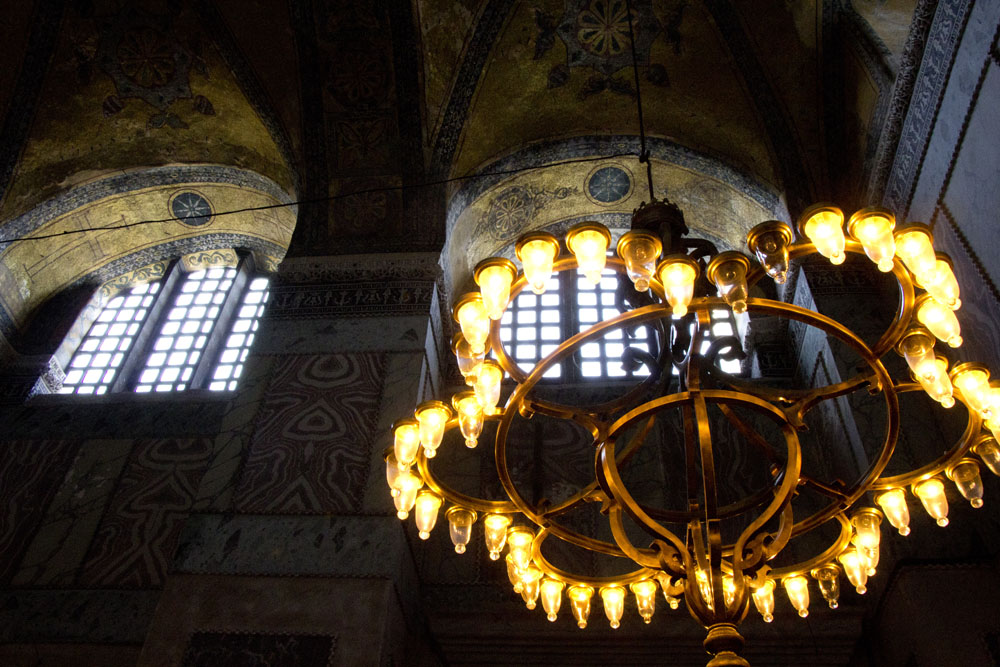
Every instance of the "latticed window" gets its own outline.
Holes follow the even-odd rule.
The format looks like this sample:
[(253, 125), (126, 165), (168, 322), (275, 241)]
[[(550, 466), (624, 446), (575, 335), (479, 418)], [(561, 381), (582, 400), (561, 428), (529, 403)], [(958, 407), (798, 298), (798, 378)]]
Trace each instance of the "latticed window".
[(256, 333), (268, 294), (268, 278), (252, 276), (252, 262), (245, 258), (238, 267), (224, 267), (185, 272), (177, 262), (161, 281), (137, 285), (108, 301), (87, 332), (69, 363), (60, 394), (101, 394), (124, 391), (147, 392), (171, 392), (200, 387), (219, 391), (235, 389)]
[[(614, 301), (620, 274), (606, 268), (600, 283), (596, 286), (574, 271), (563, 271), (552, 276), (544, 293), (538, 296), (526, 288), (509, 305), (501, 322), (500, 337), (508, 353), (526, 371), (555, 350), (560, 342), (603, 321), (620, 313)], [(637, 326), (628, 331), (621, 328), (608, 331), (602, 338), (585, 343), (573, 357), (548, 369), (543, 377), (569, 382), (594, 378), (624, 379), (646, 377), (650, 372), (644, 364), (633, 370), (623, 366), (622, 357), (626, 348), (648, 353), (657, 349), (656, 333), (649, 327)], [(711, 311), (711, 336), (703, 342), (701, 352), (705, 352), (715, 338), (735, 335), (737, 331), (735, 319), (730, 309), (722, 308)], [(720, 359), (716, 362), (724, 372), (737, 374), (741, 371), (740, 361)]]

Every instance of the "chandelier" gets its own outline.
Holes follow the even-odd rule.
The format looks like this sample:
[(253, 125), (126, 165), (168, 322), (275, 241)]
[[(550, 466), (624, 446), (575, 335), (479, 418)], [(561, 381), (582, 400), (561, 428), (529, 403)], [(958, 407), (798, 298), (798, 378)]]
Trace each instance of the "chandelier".
[[(683, 603), (708, 632), (705, 644), (713, 665), (745, 665), (738, 626), (752, 604), (768, 623), (773, 619), (776, 589), (781, 587), (800, 616), (806, 617), (813, 585), (830, 607), (837, 607), (842, 576), (861, 594), (877, 566), (883, 519), (905, 537), (909, 532), (908, 490), (940, 526), (948, 525), (947, 479), (974, 508), (983, 506), (979, 459), (995, 474), (1000, 474), (1000, 385), (992, 387), (988, 370), (978, 363), (950, 364), (935, 348), (938, 340), (954, 348), (960, 346), (959, 291), (948, 257), (934, 251), (931, 229), (919, 222), (896, 228), (893, 213), (876, 207), (860, 210), (847, 221), (834, 205), (814, 205), (799, 218), (797, 242), (789, 224), (770, 220), (751, 229), (746, 240), (752, 257), (736, 251), (718, 252), (706, 241), (687, 238), (681, 211), (667, 201), (653, 201), (634, 212), (632, 230), (622, 235), (613, 257), (607, 257), (610, 230), (592, 221), (575, 226), (565, 236), (566, 253), (555, 236), (542, 232), (527, 233), (515, 245), (521, 269), (505, 258), (487, 258), (476, 267), (475, 278), (480, 290), (458, 298), (453, 314), (461, 329), (453, 345), (461, 372), (472, 389), (455, 393), (450, 402), (428, 401), (394, 426), (394, 444), (385, 455), (387, 479), (401, 520), (413, 514), (420, 537), (427, 540), (443, 505), (455, 551), (463, 554), (478, 521), (492, 560), (505, 552), (509, 580), (531, 610), (540, 601), (549, 620), (555, 620), (566, 600), (579, 627), (585, 627), (596, 595), (613, 629), (619, 626), (628, 598), (633, 598), (640, 618), (649, 623), (661, 592), (672, 609)], [(720, 371), (714, 364), (717, 354), (741, 355), (739, 338), (731, 337), (707, 345), (712, 313), (723, 307), (741, 313), (776, 316), (814, 327), (853, 350), (862, 366), (852, 378), (824, 387), (776, 388)], [(525, 288), (542, 294), (553, 272), (578, 271), (595, 283), (606, 268), (628, 277), (633, 289), (621, 312), (565, 340), (530, 370), (520, 368), (500, 339), (500, 321), (508, 304)], [(866, 256), (897, 282), (900, 299), (891, 322), (873, 345), (827, 315), (782, 301), (748, 295), (764, 279), (784, 283), (791, 263), (817, 253), (838, 266), (851, 254)], [(867, 470), (853, 484), (828, 484), (803, 474), (799, 437), (806, 415), (820, 404), (862, 389), (880, 397), (886, 431)], [(594, 458), (593, 481), (557, 504), (526, 498), (507, 461), (513, 422), (537, 415), (575, 421), (591, 433)], [(539, 395), (539, 383), (546, 370), (609, 331), (638, 326), (652, 327), (660, 344), (641, 360), (651, 372), (622, 397), (596, 405), (565, 405)], [(963, 434), (938, 459), (903, 474), (885, 474), (900, 434), (899, 394), (921, 390), (945, 409), (963, 402), (969, 415)], [(685, 433), (676, 465), (683, 467), (685, 508), (674, 510), (652, 507), (637, 500), (621, 469), (640, 448), (666, 446), (652, 435), (654, 425), (671, 410), (681, 410)], [(433, 461), (447, 431), (458, 429), (468, 448), (475, 448), (486, 422), (497, 422), (492, 455), (505, 500), (477, 498), (449, 487), (434, 469)], [(771, 481), (751, 497), (723, 504), (710, 409), (720, 411), (769, 457)], [(542, 547), (551, 538), (632, 562), (634, 570), (615, 577), (586, 576), (554, 566)], [(770, 564), (791, 540), (827, 524), (836, 525), (836, 535), (824, 550), (800, 562), (774, 567)], [(614, 540), (598, 540), (567, 525), (560, 519), (576, 506), (598, 502)], [(793, 498), (803, 484), (821, 492), (829, 502), (801, 517), (793, 512)], [(905, 377), (893, 377), (882, 360), (894, 350), (905, 359)], [(768, 442), (753, 426), (769, 421), (781, 442)], [(503, 378), (515, 384), (503, 407), (499, 406)], [(723, 526), (743, 518), (738, 535)], [(634, 526), (648, 538), (637, 544)]]
[[(385, 451), (386, 476), (400, 520), (413, 515), (421, 539), (428, 539), (443, 510), (456, 553), (464, 554), (478, 524), (491, 560), (503, 558), (510, 583), (531, 611), (540, 604), (550, 622), (567, 606), (580, 628), (586, 627), (597, 599), (612, 628), (618, 628), (629, 605), (649, 624), (661, 593), (672, 610), (683, 606), (707, 629), (708, 666), (747, 665), (738, 628), (752, 605), (767, 623), (774, 618), (776, 589), (781, 588), (798, 615), (807, 617), (812, 589), (836, 609), (844, 577), (860, 595), (877, 568), (883, 522), (908, 536), (910, 507), (917, 500), (940, 527), (948, 524), (947, 480), (974, 508), (983, 506), (980, 461), (1000, 476), (1000, 386), (981, 363), (950, 363), (935, 347), (960, 347), (960, 291), (948, 256), (934, 251), (932, 230), (918, 222), (897, 227), (892, 211), (865, 207), (847, 219), (835, 205), (818, 204), (801, 213), (796, 228), (775, 219), (754, 226), (745, 237), (748, 252), (720, 251), (709, 241), (691, 237), (679, 207), (654, 197), (634, 45), (633, 60), (641, 145), (640, 162), (645, 162), (651, 202), (640, 205), (611, 255), (612, 232), (596, 221), (577, 224), (560, 240), (545, 231), (528, 232), (515, 243), (516, 263), (498, 256), (478, 263), (473, 276), (479, 289), (457, 298), (452, 313), (461, 330), (452, 341), (458, 367), (469, 386), (446, 401), (428, 400), (393, 425), (394, 445)], [(739, 335), (712, 336), (712, 315), (725, 308), (745, 318), (774, 317), (817, 332), (854, 357), (854, 375), (827, 385), (769, 386), (763, 379), (722, 372), (716, 361), (748, 358)], [(621, 279), (615, 298), (618, 313), (567, 338), (531, 368), (522, 368), (504, 344), (500, 323), (509, 305), (526, 289), (542, 296), (555, 273), (578, 272), (594, 286), (611, 270)], [(897, 287), (897, 304), (880, 335), (864, 337), (820, 310), (760, 295), (777, 293), (764, 281), (785, 284), (791, 265), (817, 255), (838, 267), (851, 255), (867, 257)], [(881, 432), (854, 482), (822, 479), (804, 469), (800, 434), (824, 405), (864, 391), (879, 405)], [(580, 429), (594, 460), (588, 481), (555, 499), (524, 489), (523, 472), (510, 463), (520, 425), (532, 419), (566, 420)], [(963, 432), (934, 460), (904, 471), (888, 467), (900, 439), (900, 395), (920, 391), (945, 411), (962, 402), (967, 411)], [(544, 375), (615, 331), (624, 345), (621, 361), (633, 380), (620, 396), (590, 392), (590, 402), (547, 391)], [(488, 424), (493, 449), (482, 453), (501, 491), (488, 499), (454, 487), (435, 460), (441, 446), (475, 450)], [(612, 575), (552, 562), (552, 543), (629, 564)], [(644, 451), (655, 451), (672, 467), (672, 475), (634, 467)], [(567, 518), (582, 508), (599, 508), (600, 531), (585, 530)], [(733, 476), (753, 467), (764, 475), (750, 492), (734, 493)], [(723, 454), (718, 439), (725, 429), (739, 434), (743, 452)], [(628, 345), (639, 327), (652, 332), (644, 347)], [(833, 442), (812, 442), (814, 448), (836, 452)]]

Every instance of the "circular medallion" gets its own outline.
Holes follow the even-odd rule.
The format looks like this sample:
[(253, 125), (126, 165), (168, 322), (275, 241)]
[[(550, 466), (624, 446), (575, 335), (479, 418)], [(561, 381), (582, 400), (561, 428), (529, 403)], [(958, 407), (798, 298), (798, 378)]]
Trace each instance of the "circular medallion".
[(609, 204), (620, 201), (630, 194), (632, 187), (630, 175), (624, 169), (614, 166), (607, 166), (598, 169), (591, 174), (587, 183), (586, 190), (589, 197), (598, 203)]
[(198, 193), (190, 191), (185, 191), (174, 196), (170, 202), (170, 208), (172, 215), (184, 224), (195, 227), (205, 225), (211, 220), (213, 213), (211, 206), (207, 199)]

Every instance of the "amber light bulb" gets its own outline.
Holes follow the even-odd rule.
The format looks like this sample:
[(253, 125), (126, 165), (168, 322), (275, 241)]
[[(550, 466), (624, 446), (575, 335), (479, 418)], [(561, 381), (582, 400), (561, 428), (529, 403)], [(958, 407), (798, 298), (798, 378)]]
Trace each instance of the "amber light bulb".
[(519, 570), (526, 568), (531, 562), (531, 556), (532, 546), (534, 539), (534, 532), (529, 528), (525, 526), (515, 526), (508, 529), (506, 539), (509, 550), (509, 554), (516, 568)]
[(803, 618), (808, 616), (809, 597), (808, 584), (806, 577), (799, 575), (794, 575), (783, 579), (782, 584), (791, 603), (797, 611), (799, 616)]
[(571, 608), (574, 617), (577, 622), (578, 627), (582, 629), (586, 627), (591, 608), (591, 601), (594, 591), (592, 587), (584, 585), (573, 585), (567, 591), (567, 596), (570, 600)]
[(408, 470), (413, 463), (419, 450), (420, 440), (419, 422), (413, 419), (398, 420), (393, 426), (394, 436), (394, 456), (400, 470)]
[(437, 449), (442, 441), (447, 423), (452, 416), (452, 410), (442, 402), (432, 400), (420, 404), (415, 411), (415, 416), (419, 426), (420, 443), (423, 447), (424, 453), (427, 458), (433, 458), (436, 454)]
[(983, 507), (983, 487), (978, 462), (971, 458), (963, 458), (947, 470), (946, 475), (956, 486), (962, 496), (969, 501), (972, 507), (977, 509)]
[(662, 243), (657, 237), (647, 232), (635, 231), (629, 231), (621, 237), (617, 246), (617, 254), (626, 264), (626, 271), (636, 290), (642, 292), (647, 291), (662, 250)]
[(530, 566), (520, 573), (522, 588), (521, 593), (522, 599), (529, 610), (535, 610), (540, 590), (540, 582), (543, 574), (540, 569)]
[(895, 217), (889, 210), (874, 207), (860, 210), (853, 215), (848, 224), (848, 232), (861, 243), (867, 256), (876, 263), (880, 272), (888, 272), (892, 271), (894, 264), (893, 260), (896, 250), (893, 232), (895, 225)]
[(792, 242), (793, 234), (791, 227), (784, 222), (771, 220), (758, 224), (749, 231), (747, 237), (747, 245), (764, 267), (767, 274), (778, 284), (783, 284), (787, 278), (789, 258), (788, 246)]
[(774, 580), (768, 579), (762, 585), (752, 589), (751, 596), (755, 606), (765, 622), (769, 623), (773, 621), (774, 603), (774, 598), (773, 593), (775, 586)]
[(419, 533), (420, 539), (427, 540), (436, 523), (439, 511), (442, 504), (442, 498), (430, 490), (422, 490), (417, 496), (415, 503), (415, 520)]
[(649, 624), (655, 611), (656, 595), (658, 586), (653, 580), (647, 579), (630, 584), (629, 588), (636, 598), (637, 609), (640, 615), (643, 619), (644, 623)]
[(542, 604), (548, 620), (552, 622), (556, 621), (558, 612), (561, 606), (562, 598), (562, 592), (565, 585), (563, 582), (548, 578), (544, 578), (541, 583), (540, 590), (540, 595), (542, 599)]
[(659, 280), (663, 286), (667, 300), (673, 311), (673, 314), (679, 317), (686, 315), (690, 303), (693, 297), (694, 284), (699, 272), (699, 266), (695, 261), (685, 256), (669, 256), (658, 265), (657, 272)]
[(457, 506), (452, 506), (446, 512), (446, 517), (449, 523), (449, 534), (455, 549), (456, 553), (461, 554), (465, 553), (471, 537), (472, 525), (476, 522), (477, 515), (475, 511)]
[(515, 247), (515, 253), (518, 259), (522, 262), (525, 278), (533, 292), (539, 295), (543, 293), (552, 274), (555, 260), (559, 253), (559, 242), (553, 235), (542, 232), (534, 232), (522, 236)]
[(900, 535), (905, 536), (910, 534), (909, 522), (910, 518), (904, 490), (896, 487), (876, 496), (876, 501), (882, 508), (888, 521), (893, 527), (897, 529)]
[(474, 388), (475, 395), (481, 406), (485, 415), (492, 415), (496, 413), (501, 391), (501, 385), (504, 373), (499, 363), (493, 360), (486, 360), (481, 364)]
[(903, 227), (899, 228), (895, 231), (894, 236), (896, 247), (896, 254), (904, 263), (911, 273), (918, 277), (935, 269), (936, 258), (933, 246), (933, 237), (929, 227), (921, 223), (911, 223)]
[(595, 222), (585, 222), (576, 225), (567, 232), (566, 239), (567, 246), (576, 258), (580, 270), (591, 284), (596, 286), (600, 283), (607, 258), (607, 250), (611, 240), (611, 234), (605, 226)]
[(504, 258), (493, 257), (482, 261), (477, 265), (474, 271), (474, 280), (479, 287), (483, 303), (489, 318), (496, 321), (501, 319), (510, 299), (511, 286), (517, 275), (517, 270), (513, 262)]
[(925, 392), (933, 399), (937, 401), (945, 408), (951, 408), (955, 405), (952, 383), (948, 373), (948, 360), (942, 357), (936, 357), (932, 366), (922, 367), (923, 375), (916, 377)]
[(961, 346), (962, 342), (960, 325), (955, 314), (951, 309), (935, 300), (929, 295), (923, 295), (915, 302), (917, 320), (939, 339), (954, 348)]
[(945, 495), (943, 482), (935, 478), (931, 478), (913, 485), (913, 493), (920, 499), (922, 504), (929, 515), (934, 518), (938, 526), (944, 527), (948, 525), (948, 503)]
[(460, 325), (462, 334), (468, 343), (473, 354), (477, 355), (485, 353), (490, 332), (491, 321), (482, 297), (479, 293), (468, 293), (460, 297), (453, 310), (453, 317)]
[[(673, 610), (679, 609), (680, 599), (669, 592), (672, 588), (670, 584), (670, 576), (663, 572), (659, 572), (656, 576), (656, 579), (660, 585), (663, 593), (664, 598), (667, 602), (669, 607)], [(683, 584), (683, 579), (679, 581)]]
[(980, 441), (975, 444), (972, 449), (974, 453), (980, 457), (994, 475), (1000, 476), (1000, 446), (994, 436), (985, 435), (981, 437)]
[(958, 282), (954, 274), (951, 263), (947, 256), (941, 253), (936, 261), (935, 268), (917, 277), (918, 285), (924, 289), (936, 300), (954, 310), (958, 310), (961, 306), (960, 289)]
[(606, 617), (609, 621), (611, 628), (616, 629), (620, 627), (620, 623), (624, 610), (625, 589), (621, 586), (617, 585), (612, 585), (601, 587), (600, 592)]
[(490, 345), (486, 345), (483, 351), (477, 354), (473, 352), (470, 345), (461, 332), (455, 334), (452, 340), (452, 349), (456, 357), (460, 372), (462, 373), (467, 385), (473, 385), (478, 374), (479, 367), (485, 358), (486, 351)]
[(706, 270), (706, 276), (718, 289), (720, 294), (736, 314), (742, 313), (747, 310), (747, 300), (748, 296), (746, 278), (750, 265), (749, 260), (741, 253), (734, 251), (726, 251), (713, 258)]
[(829, 563), (811, 571), (811, 576), (816, 579), (822, 595), (832, 610), (838, 608), (840, 589), (839, 578), (841, 570), (836, 564)]
[(818, 252), (836, 265), (843, 263), (846, 257), (845, 252), (846, 239), (843, 230), (844, 215), (838, 207), (820, 204), (811, 207), (805, 211), (800, 219), (799, 226), (800, 232), (814, 244)]
[(505, 515), (497, 514), (488, 514), (483, 520), (485, 542), (491, 560), (498, 560), (506, 542), (507, 529), (511, 523), (511, 518)]
[(405, 520), (414, 506), (418, 492), (423, 485), (422, 479), (410, 471), (403, 471), (396, 477), (395, 484), (398, 493), (394, 498), (394, 503), (397, 510), (397, 515), (400, 520)]
[(517, 567), (512, 557), (509, 553), (505, 558), (505, 560), (508, 578), (513, 587), (514, 592), (520, 594), (523, 589), (523, 583), (520, 572)]
[(878, 548), (880, 544), (880, 536), (881, 515), (875, 508), (861, 508), (851, 517), (851, 523), (855, 531), (852, 541), (855, 545), (861, 548)]
[(966, 362), (956, 365), (951, 371), (950, 376), (952, 384), (959, 389), (963, 401), (971, 410), (982, 414), (989, 404), (991, 389), (989, 382), (989, 371), (979, 364), (972, 362)]
[(912, 328), (906, 332), (896, 348), (903, 356), (910, 370), (919, 381), (932, 379), (935, 373), (934, 363), (935, 359), (934, 349), (935, 339), (925, 328)]
[(868, 576), (867, 571), (867, 564), (864, 559), (856, 548), (847, 548), (838, 558), (850, 583), (855, 587), (857, 593), (861, 594), (865, 594), (867, 590), (866, 585)]
[(473, 391), (465, 391), (454, 395), (452, 399), (452, 403), (458, 417), (460, 430), (465, 439), (466, 446), (471, 449), (476, 447), (484, 426), (484, 415), (482, 406)]

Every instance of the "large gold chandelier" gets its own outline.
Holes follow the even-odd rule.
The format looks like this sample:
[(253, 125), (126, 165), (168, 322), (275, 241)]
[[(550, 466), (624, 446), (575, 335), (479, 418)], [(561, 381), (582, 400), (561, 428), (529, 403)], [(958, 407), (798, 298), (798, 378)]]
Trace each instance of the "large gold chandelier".
[[(401, 520), (413, 513), (421, 539), (427, 539), (444, 507), (455, 552), (464, 553), (478, 522), (491, 558), (505, 558), (509, 580), (531, 610), (539, 600), (549, 620), (555, 620), (566, 601), (579, 627), (585, 627), (596, 595), (613, 629), (618, 627), (630, 598), (644, 622), (651, 621), (659, 592), (674, 610), (682, 603), (706, 629), (710, 665), (746, 665), (737, 628), (752, 603), (767, 622), (773, 619), (776, 589), (781, 587), (800, 616), (807, 616), (813, 586), (830, 606), (836, 608), (843, 576), (861, 594), (878, 563), (882, 520), (908, 535), (910, 493), (940, 525), (947, 525), (946, 480), (975, 508), (983, 505), (980, 460), (1000, 475), (1000, 386), (991, 386), (988, 369), (974, 362), (950, 366), (934, 345), (960, 346), (959, 291), (948, 257), (934, 251), (931, 229), (918, 222), (897, 228), (892, 212), (874, 207), (858, 211), (846, 222), (838, 207), (817, 204), (803, 213), (798, 223), (798, 239), (788, 223), (770, 220), (751, 228), (746, 241), (750, 253), (713, 251), (704, 241), (687, 238), (682, 213), (669, 202), (655, 200), (634, 212), (632, 230), (621, 236), (615, 256), (607, 257), (612, 234), (599, 223), (584, 223), (569, 230), (564, 243), (544, 232), (527, 233), (515, 245), (521, 269), (508, 259), (494, 257), (479, 263), (474, 276), (480, 290), (458, 298), (453, 313), (462, 330), (453, 343), (459, 367), (472, 389), (455, 393), (450, 402), (428, 401), (394, 426), (394, 446), (385, 452), (387, 479)], [(815, 328), (854, 351), (861, 363), (856, 375), (831, 385), (798, 389), (778, 388), (722, 372), (712, 364), (720, 346), (706, 346), (712, 310), (782, 317)], [(500, 339), (500, 320), (509, 303), (526, 288), (542, 294), (552, 273), (578, 271), (595, 283), (607, 268), (627, 277), (644, 301), (567, 339), (531, 369), (520, 368)], [(761, 280), (785, 281), (790, 263), (818, 253), (837, 266), (849, 255), (865, 255), (898, 284), (898, 305), (890, 323), (873, 345), (823, 313), (774, 299), (749, 296)], [(654, 328), (660, 340), (650, 374), (616, 400), (588, 406), (563, 404), (541, 395), (539, 383), (546, 371), (607, 332), (642, 325)], [(821, 404), (862, 389), (881, 398), (885, 430), (868, 467), (853, 484), (830, 484), (803, 474), (799, 437), (807, 414)], [(558, 503), (528, 499), (512, 473), (508, 457), (513, 422), (538, 416), (575, 421), (591, 433), (594, 458), (593, 481)], [(963, 402), (969, 414), (963, 434), (938, 458), (905, 473), (885, 474), (900, 432), (899, 394), (922, 390), (945, 409)], [(672, 410), (682, 412), (684, 436), (675, 465), (683, 467), (685, 506), (677, 510), (653, 507), (636, 499), (621, 470), (640, 448), (666, 446), (652, 435), (656, 423)], [(759, 492), (735, 502), (722, 503), (711, 412), (721, 412), (770, 458), (770, 483)], [(446, 433), (457, 428), (468, 447), (473, 449), (488, 422), (495, 422), (496, 436), (490, 452), (506, 499), (483, 499), (450, 488), (433, 464)], [(598, 577), (555, 566), (543, 546), (550, 538), (632, 562), (632, 570), (613, 577)], [(836, 536), (809, 558), (777, 567), (771, 564), (792, 539), (832, 524)], [(598, 502), (613, 539), (603, 540), (575, 529), (562, 520), (569, 510)], [(800, 485), (817, 490), (828, 502), (798, 516), (793, 502)], [(883, 361), (895, 351), (905, 359), (907, 371), (893, 378)], [(499, 406), (504, 377), (514, 385), (504, 405)], [(770, 422), (772, 441), (758, 426)], [(741, 521), (737, 533), (726, 527)]]

